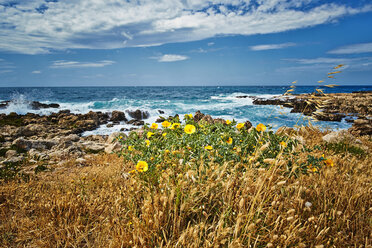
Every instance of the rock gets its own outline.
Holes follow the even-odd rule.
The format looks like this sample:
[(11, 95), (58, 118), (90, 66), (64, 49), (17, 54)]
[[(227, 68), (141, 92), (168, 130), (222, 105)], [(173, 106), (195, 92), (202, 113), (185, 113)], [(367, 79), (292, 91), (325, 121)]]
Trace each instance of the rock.
[(121, 147), (122, 147), (120, 143), (116, 142), (111, 144), (110, 144), (106, 146), (104, 151), (109, 154), (115, 152), (120, 151)]
[(66, 142), (76, 142), (80, 140), (80, 137), (78, 135), (74, 134), (71, 134), (67, 136), (62, 138), (63, 141)]
[(127, 110), (128, 115), (134, 119), (138, 120), (147, 119), (149, 117), (149, 113), (146, 111), (142, 111), (138, 109), (134, 111)]
[(5, 157), (8, 158), (15, 157), (17, 154), (18, 153), (14, 150), (9, 150), (5, 153)]
[(60, 106), (60, 105), (55, 103), (49, 104), (45, 104), (37, 101), (33, 101), (29, 103), (30, 107), (34, 110), (36, 110), (48, 108), (59, 108)]
[(372, 119), (362, 118), (360, 118), (355, 120), (352, 126), (349, 130), (353, 135), (372, 135)]
[(115, 125), (111, 123), (109, 124), (107, 124), (106, 127), (109, 128), (113, 127)]
[(252, 127), (252, 123), (251, 122), (247, 120), (245, 123), (244, 128), (248, 130), (249, 129)]
[(123, 132), (129, 131), (129, 129), (125, 128), (121, 128), (120, 131)]
[(118, 111), (113, 111), (111, 117), (110, 121), (127, 121), (126, 117), (125, 116), (124, 112)]
[(91, 153), (98, 153), (104, 151), (105, 148), (104, 145), (100, 144), (98, 144), (91, 142), (86, 142), (82, 144), (84, 149), (88, 152)]
[(156, 119), (155, 123), (161, 123), (166, 120), (164, 117), (158, 117), (160, 118)]
[(12, 157), (7, 159), (2, 162), (2, 164), (7, 165), (15, 164), (19, 164), (23, 162), (26, 159), (22, 156), (17, 156), (19, 157)]
[(23, 138), (19, 138), (15, 140), (14, 139), (13, 143), (18, 149), (28, 151), (32, 148), (39, 150), (44, 150), (49, 149), (58, 144), (55, 140), (27, 140)]
[(206, 115), (202, 113), (198, 110), (194, 115), (193, 119), (194, 119), (195, 122), (200, 122), (198, 121), (202, 120), (202, 118)]
[(144, 121), (133, 119), (129, 121), (128, 120), (128, 124), (130, 124), (136, 126), (140, 126), (144, 125)]
[(74, 161), (77, 163), (81, 166), (86, 164), (87, 162), (87, 160), (83, 158), (79, 157), (81, 158), (78, 158)]
[(341, 122), (341, 120), (347, 115), (341, 114), (335, 114), (320, 112), (323, 114), (316, 114), (312, 115), (318, 120), (325, 121), (336, 121)]
[(333, 132), (332, 132), (328, 134), (323, 136), (322, 139), (324, 141), (328, 143), (336, 143), (348, 141), (354, 142), (355, 139), (354, 136), (347, 131), (345, 130), (339, 130), (341, 131)]
[(166, 113), (162, 110), (158, 110), (159, 114), (163, 114)]
[[(22, 101), (22, 103), (24, 103), (30, 106), (31, 109), (36, 110), (48, 108), (59, 108), (60, 106), (60, 105), (55, 103), (47, 104), (42, 103), (37, 101)], [(15, 103), (13, 104), (16, 104), (20, 102), (18, 101), (3, 101), (1, 102), (0, 103), (0, 109), (3, 109), (9, 106), (9, 104)]]
[(205, 123), (210, 123), (208, 124), (214, 123), (214, 122), (213, 118), (209, 115), (204, 115), (200, 121), (198, 122)]

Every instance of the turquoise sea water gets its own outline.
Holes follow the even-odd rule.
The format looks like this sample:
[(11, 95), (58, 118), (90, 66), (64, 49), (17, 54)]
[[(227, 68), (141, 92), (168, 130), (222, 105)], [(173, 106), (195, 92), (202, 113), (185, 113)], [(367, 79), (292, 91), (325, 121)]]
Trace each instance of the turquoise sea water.
[[(7, 109), (0, 109), (0, 113), (16, 112), (21, 115), (30, 112), (41, 114), (48, 114), (64, 109), (68, 109), (75, 113), (84, 113), (91, 111), (110, 112), (114, 110), (122, 111), (139, 109), (150, 112), (150, 118), (145, 121), (150, 123), (156, 120), (159, 115), (159, 110), (164, 111), (163, 116), (179, 114), (193, 113), (198, 110), (206, 114), (226, 119), (241, 121), (249, 120), (254, 124), (263, 123), (272, 125), (274, 129), (280, 126), (294, 126), (297, 122), (305, 124), (308, 120), (303, 120), (300, 114), (289, 113), (290, 109), (286, 108), (282, 109), (278, 106), (266, 106), (252, 105), (252, 98), (237, 98), (237, 96), (247, 95), (267, 98), (283, 94), (290, 86), (249, 86), (245, 87), (237, 86), (228, 86), (224, 87), (58, 87), (30, 88), (0, 88), (0, 100), (14, 100)], [(339, 87), (323, 89), (326, 93), (343, 92), (350, 92), (362, 90), (372, 90), (372, 86), (339, 86)], [(60, 103), (60, 109), (30, 110), (27, 101), (39, 101), (45, 103)], [(340, 129), (347, 128), (352, 125), (342, 120), (342, 122), (318, 122), (314, 124), (325, 128)], [(87, 134), (95, 133), (102, 134), (118, 131), (123, 127), (130, 127), (124, 123), (110, 128), (102, 127)], [(298, 86), (294, 93), (309, 93), (314, 91), (315, 86)]]

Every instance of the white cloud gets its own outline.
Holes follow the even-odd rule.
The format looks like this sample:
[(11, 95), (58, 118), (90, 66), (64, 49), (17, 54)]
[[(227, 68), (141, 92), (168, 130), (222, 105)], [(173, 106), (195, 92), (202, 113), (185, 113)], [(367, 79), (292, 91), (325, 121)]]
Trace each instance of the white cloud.
[(160, 62), (172, 62), (181, 61), (189, 59), (189, 57), (188, 56), (173, 54), (164, 54), (164, 55), (157, 57), (152, 57), (153, 59), (157, 59), (159, 63)]
[(283, 60), (292, 61), (301, 64), (333, 64), (350, 63), (356, 60), (360, 60), (359, 58), (355, 59), (345, 58), (336, 58), (322, 57), (318, 57), (320, 58), (302, 59), (285, 59)]
[(3, 74), (13, 72), (13, 70), (0, 70), (0, 74)]
[(110, 49), (128, 47), (151, 46), (174, 42), (182, 42), (199, 40), (214, 37), (218, 35), (247, 35), (275, 33), (318, 25), (337, 20), (346, 15), (352, 15), (363, 12), (372, 11), (372, 5), (356, 8), (344, 5), (335, 0), (330, 4), (325, 4), (321, 1), (299, 0), (256, 0), (253, 4), (252, 0), (160, 0), (156, 1), (150, 0), (84, 0), (49, 2), (38, 0), (18, 1), (16, 6), (0, 6), (1, 23), (0, 28), (0, 50), (28, 54), (48, 53), (58, 50), (83, 48), (90, 49)]
[(355, 44), (338, 48), (330, 51), (327, 53), (332, 54), (349, 54), (368, 53), (372, 53), (372, 43), (363, 43), (359, 44)]
[(210, 42), (206, 45), (211, 46), (212, 46), (216, 43), (213, 42)]
[(259, 45), (251, 46), (250, 49), (254, 51), (271, 50), (277, 49), (281, 49), (293, 46), (297, 46), (295, 45), (297, 44), (293, 43), (288, 42), (290, 43), (273, 44), (269, 44)]
[(35, 74), (40, 74), (42, 72), (38, 70), (34, 70), (36, 71), (33, 71), (30, 73)]
[(86, 62), (70, 61), (60, 60), (58, 61), (54, 61), (50, 68), (81, 68), (98, 67), (102, 67), (114, 64), (115, 63), (114, 61), (106, 60), (95, 62)]

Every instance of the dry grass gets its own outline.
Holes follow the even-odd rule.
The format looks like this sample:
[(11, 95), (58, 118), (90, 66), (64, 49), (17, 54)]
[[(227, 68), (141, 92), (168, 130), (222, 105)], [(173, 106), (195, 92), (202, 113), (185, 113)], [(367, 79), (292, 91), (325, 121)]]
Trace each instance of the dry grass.
[[(163, 171), (157, 186), (147, 185), (138, 177), (121, 173), (133, 169), (134, 165), (123, 165), (122, 159), (114, 155), (99, 155), (90, 161), (86, 167), (76, 167), (72, 162), (54, 170), (33, 175), (28, 182), (17, 180), (0, 183), (0, 247), (7, 247), (371, 247), (371, 215), (372, 207), (371, 168), (371, 155), (357, 156), (347, 152), (335, 155), (328, 151), (318, 151), (319, 155), (324, 153), (335, 162), (335, 167), (324, 167), (319, 174), (302, 175), (298, 177), (283, 177), (280, 160), (269, 169), (248, 168), (245, 164), (227, 162), (222, 165), (213, 162), (199, 166), (198, 170), (187, 169), (187, 165), (179, 165), (178, 171), (170, 168)], [(311, 135), (303, 135), (309, 144), (320, 143), (321, 132), (311, 129)], [(362, 142), (372, 150), (372, 141), (365, 137)]]

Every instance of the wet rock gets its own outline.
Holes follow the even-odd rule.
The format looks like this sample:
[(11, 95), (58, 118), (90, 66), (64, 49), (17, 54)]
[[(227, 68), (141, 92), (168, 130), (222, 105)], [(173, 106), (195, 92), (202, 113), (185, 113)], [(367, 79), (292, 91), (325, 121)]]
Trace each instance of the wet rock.
[(158, 110), (159, 114), (163, 114), (166, 113), (162, 110)]
[(111, 117), (110, 121), (127, 121), (126, 117), (124, 112), (118, 111), (113, 111)]
[(136, 126), (140, 126), (144, 125), (145, 122), (140, 120), (133, 119), (129, 121), (128, 120), (128, 124), (130, 124)]
[[(47, 104), (42, 103), (37, 101), (26, 101), (22, 103), (24, 103), (28, 105), (32, 110), (36, 110), (48, 108), (59, 108), (60, 106), (60, 105), (55, 103)], [(7, 100), (9, 101), (4, 101), (0, 102), (0, 109), (4, 109), (8, 107), (11, 104), (16, 104), (19, 102), (17, 101), (11, 101)]]
[(134, 111), (127, 110), (128, 115), (134, 119), (138, 120), (147, 119), (149, 117), (149, 113), (146, 111), (142, 111), (139, 109), (138, 109)]
[(109, 128), (113, 127), (115, 125), (111, 123), (109, 124), (107, 124), (106, 127)]

